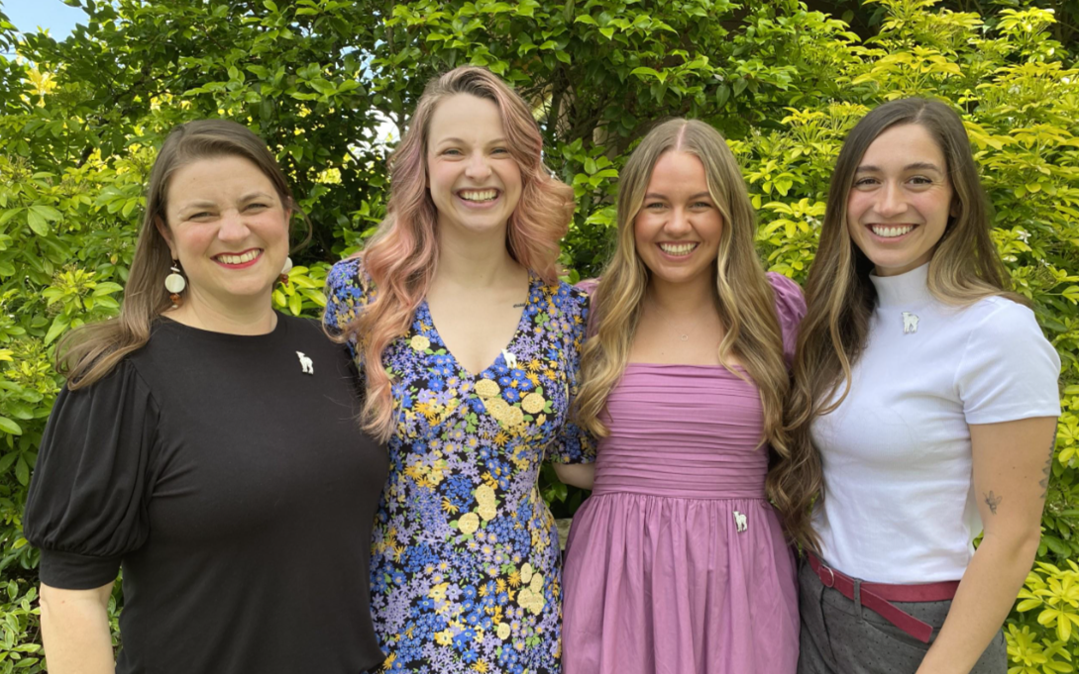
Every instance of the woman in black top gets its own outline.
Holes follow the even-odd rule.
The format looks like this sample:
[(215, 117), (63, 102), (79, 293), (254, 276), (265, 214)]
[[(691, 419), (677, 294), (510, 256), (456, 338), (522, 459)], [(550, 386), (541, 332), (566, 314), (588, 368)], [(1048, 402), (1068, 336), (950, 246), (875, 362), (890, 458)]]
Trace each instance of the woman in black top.
[(344, 348), (329, 341), (316, 323), (273, 312), (271, 290), (287, 263), (289, 220), (297, 208), (274, 157), (254, 134), (236, 123), (213, 120), (184, 124), (169, 134), (151, 173), (146, 212), (120, 318), (76, 331), (61, 345), (59, 362), (68, 380), (49, 419), (25, 513), (26, 538), (41, 548), (42, 626), (50, 673), (104, 674), (114, 670), (106, 607), (118, 569), (124, 568), (123, 648), (114, 669), (120, 673), (357, 674), (382, 662), (368, 610), (368, 563), (371, 522), (388, 466), (384, 450), (359, 430), (354, 373)]

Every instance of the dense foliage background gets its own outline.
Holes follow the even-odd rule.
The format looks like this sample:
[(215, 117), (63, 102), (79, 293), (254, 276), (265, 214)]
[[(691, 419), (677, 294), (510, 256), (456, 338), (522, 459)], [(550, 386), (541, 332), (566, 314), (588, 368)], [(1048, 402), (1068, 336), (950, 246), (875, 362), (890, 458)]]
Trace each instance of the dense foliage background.
[[(532, 102), (548, 143), (548, 163), (576, 191), (578, 207), (563, 258), (571, 279), (596, 272), (607, 253), (614, 213), (611, 197), (626, 153), (654, 120), (670, 114), (707, 119), (731, 140), (760, 213), (760, 252), (770, 268), (802, 281), (813, 257), (831, 167), (844, 134), (870, 106), (908, 94), (941, 97), (963, 114), (996, 209), (994, 237), (1010, 268), (1016, 289), (1033, 300), (1042, 326), (1063, 357), (1062, 415), (1037, 564), (1006, 627), (1013, 674), (1070, 672), (1079, 653), (1079, 350), (1079, 71), (1075, 63), (1079, 9), (1074, 1), (937, 2), (933, 0), (824, 1), (630, 0), (453, 0), (65, 0), (86, 10), (88, 21), (61, 43), (44, 34), (20, 32), (0, 13), (0, 88), (0, 532), (0, 673), (44, 671), (35, 602), (37, 555), (21, 535), (21, 511), (44, 423), (60, 385), (50, 361), (57, 338), (73, 326), (116, 314), (142, 212), (142, 189), (157, 146), (174, 123), (219, 115), (247, 123), (275, 149), (315, 225), (312, 242), (273, 299), (284, 311), (317, 315), (325, 300), (320, 291), (328, 264), (361, 245), (385, 211), (385, 148), (375, 137), (387, 119), (403, 127), (426, 79), (446, 68), (468, 62), (485, 65), (509, 80)], [(571, 514), (582, 497), (544, 476), (544, 492), (558, 515)]]

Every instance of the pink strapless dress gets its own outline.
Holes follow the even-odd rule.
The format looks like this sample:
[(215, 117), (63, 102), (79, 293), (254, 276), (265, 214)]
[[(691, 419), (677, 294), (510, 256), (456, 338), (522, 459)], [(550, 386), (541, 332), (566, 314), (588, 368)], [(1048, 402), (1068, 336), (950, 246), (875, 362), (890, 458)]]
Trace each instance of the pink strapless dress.
[(758, 390), (720, 367), (630, 364), (609, 399), (606, 418), (612, 434), (599, 443), (593, 494), (576, 513), (569, 537), (564, 573), (563, 674), (787, 674), (796, 671), (799, 621), (793, 559), (776, 516), (764, 495), (768, 448), (756, 448), (763, 425)]
[[(763, 494), (768, 460), (767, 447), (759, 447), (763, 421), (758, 388), (720, 367), (680, 365), (630, 364), (608, 399), (604, 420), (612, 433), (598, 444), (594, 491), (574, 516), (564, 565), (563, 674), (794, 674), (798, 657), (799, 618), (794, 561), (775, 514)], [(798, 286), (781, 275), (769, 273), (784, 339), (784, 354), (790, 362), (805, 304)]]

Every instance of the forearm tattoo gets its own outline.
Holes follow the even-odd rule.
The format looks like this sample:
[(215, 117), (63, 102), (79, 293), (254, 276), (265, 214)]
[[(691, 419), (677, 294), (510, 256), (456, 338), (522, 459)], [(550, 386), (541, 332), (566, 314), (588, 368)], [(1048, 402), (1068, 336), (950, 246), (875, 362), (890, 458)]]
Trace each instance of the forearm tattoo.
[(1043, 476), (1039, 483), (1042, 488), (1041, 498), (1046, 499), (1048, 492), (1048, 485), (1052, 470), (1052, 464), (1055, 453), (1055, 446), (1058, 429), (1054, 428), (1053, 438), (1050, 444), (1049, 449), (1048, 457), (1043, 468)]
[(996, 496), (992, 490), (985, 494), (985, 501), (990, 509), (991, 513), (995, 515), (997, 512), (997, 508), (1004, 498), (1001, 496)]

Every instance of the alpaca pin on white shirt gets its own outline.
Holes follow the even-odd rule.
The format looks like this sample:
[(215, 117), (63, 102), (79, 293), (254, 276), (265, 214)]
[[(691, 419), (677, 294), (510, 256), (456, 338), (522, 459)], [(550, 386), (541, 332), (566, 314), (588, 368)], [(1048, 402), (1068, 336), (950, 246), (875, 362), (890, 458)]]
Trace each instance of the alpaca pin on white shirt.
[(733, 513), (736, 524), (736, 532), (742, 532), (747, 530), (747, 519), (746, 514), (741, 513), (737, 510), (733, 512)]
[(917, 332), (919, 320), (920, 320), (918, 316), (909, 312), (902, 312), (903, 324), (903, 330), (904, 334), (912, 334)]
[(314, 372), (312, 359), (304, 354), (303, 352), (297, 351), (296, 354), (297, 355), (302, 368), (302, 372), (306, 374), (313, 375)]

